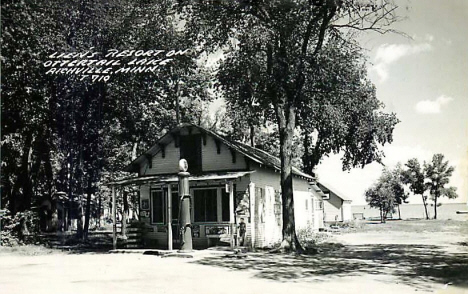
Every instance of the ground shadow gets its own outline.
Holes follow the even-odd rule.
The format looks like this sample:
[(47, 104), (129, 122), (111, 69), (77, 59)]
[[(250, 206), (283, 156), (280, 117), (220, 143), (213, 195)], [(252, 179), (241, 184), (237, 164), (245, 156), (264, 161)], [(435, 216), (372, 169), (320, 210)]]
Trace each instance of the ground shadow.
[(439, 283), (456, 285), (461, 287), (468, 288), (468, 253), (450, 253), (437, 246), (419, 245), (409, 245), (391, 244), (387, 245), (377, 244), (346, 246), (334, 243), (329, 243), (322, 246), (320, 254), (311, 256), (303, 255), (292, 255), (261, 253), (250, 253), (240, 259), (234, 256), (209, 257), (195, 262), (200, 264), (223, 267), (238, 270), (252, 270), (256, 277), (285, 281), (316, 281), (332, 279), (336, 277), (346, 277), (366, 274), (383, 275), (391, 275), (395, 277), (390, 283), (401, 283), (422, 289), (427, 289), (431, 283)]
[(108, 233), (94, 232), (89, 234), (86, 240), (77, 237), (76, 234), (45, 234), (40, 237), (46, 247), (62, 251), (71, 254), (94, 253), (105, 253), (113, 248), (112, 239), (112, 235)]

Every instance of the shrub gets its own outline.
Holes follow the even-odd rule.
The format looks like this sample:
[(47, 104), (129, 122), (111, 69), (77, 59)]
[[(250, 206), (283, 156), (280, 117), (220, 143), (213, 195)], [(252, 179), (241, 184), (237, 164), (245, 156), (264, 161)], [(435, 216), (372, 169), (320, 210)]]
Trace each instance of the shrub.
[(37, 213), (29, 210), (17, 213), (13, 215), (8, 211), (2, 219), (1, 246), (13, 246), (31, 243), (37, 242), (37, 237), (40, 231), (39, 221), (39, 217)]
[(307, 252), (316, 252), (319, 245), (320, 244), (326, 242), (330, 237), (330, 235), (326, 233), (322, 232), (317, 232), (311, 227), (306, 227), (308, 228), (301, 229), (297, 231), (297, 236), (300, 243), (304, 248)]

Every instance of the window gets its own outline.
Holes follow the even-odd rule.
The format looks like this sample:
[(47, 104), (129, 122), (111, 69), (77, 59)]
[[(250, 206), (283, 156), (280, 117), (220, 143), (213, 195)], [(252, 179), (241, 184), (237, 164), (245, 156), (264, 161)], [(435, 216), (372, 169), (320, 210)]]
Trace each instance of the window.
[(152, 207), (151, 211), (152, 219), (151, 217), (152, 223), (165, 223), (165, 215), (164, 211), (165, 203), (164, 195), (162, 190), (152, 190), (151, 193), (151, 207)]
[(193, 191), (194, 199), (194, 203), (193, 207), (194, 211), (194, 222), (217, 222), (217, 189), (206, 189), (200, 190), (198, 189)]
[(321, 200), (316, 200), (316, 210), (323, 210), (323, 201)]
[(194, 174), (202, 172), (201, 143), (201, 135), (186, 135), (180, 137), (180, 159), (186, 159), (188, 164), (188, 172)]
[(176, 186), (172, 186), (172, 219), (174, 223), (177, 223), (177, 221), (179, 218), (179, 211), (180, 199), (178, 193), (177, 187)]

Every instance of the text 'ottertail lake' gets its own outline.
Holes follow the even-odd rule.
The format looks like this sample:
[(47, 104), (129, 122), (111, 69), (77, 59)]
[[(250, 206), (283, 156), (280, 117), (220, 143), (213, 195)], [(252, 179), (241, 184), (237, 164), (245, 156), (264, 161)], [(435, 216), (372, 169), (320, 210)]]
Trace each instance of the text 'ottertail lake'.
[(58, 75), (77, 76), (80, 81), (89, 79), (93, 82), (97, 82), (102, 81), (106, 82), (110, 80), (111, 76), (118, 74), (128, 74), (153, 73), (157, 71), (162, 67), (172, 62), (175, 58), (183, 56), (190, 52), (190, 49), (180, 50), (163, 50), (159, 49), (149, 50), (123, 50), (111, 49), (105, 52), (95, 52), (92, 47), (90, 50), (83, 52), (55, 52), (48, 56), (48, 60), (43, 63), (47, 75)]

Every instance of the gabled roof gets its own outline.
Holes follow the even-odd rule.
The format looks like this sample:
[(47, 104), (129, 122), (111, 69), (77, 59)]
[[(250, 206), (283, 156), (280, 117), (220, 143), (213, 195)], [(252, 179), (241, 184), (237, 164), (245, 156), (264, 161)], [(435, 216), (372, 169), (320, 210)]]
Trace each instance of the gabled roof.
[(329, 185), (328, 183), (324, 184), (323, 182), (319, 180), (318, 183), (319, 186), (321, 190), (325, 192), (329, 191), (330, 192), (337, 196), (337, 197), (342, 199), (344, 201), (351, 201), (353, 200), (348, 197), (344, 196), (343, 197), (343, 193), (337, 193), (337, 190)]
[[(183, 123), (170, 131), (160, 138), (154, 145), (128, 165), (124, 170), (128, 172), (136, 172), (135, 166), (139, 165), (145, 161), (148, 155), (153, 156), (161, 150), (160, 146), (165, 145), (171, 142), (181, 129), (191, 127), (196, 128), (201, 132), (213, 137), (229, 147), (257, 163), (276, 170), (280, 170), (281, 164), (280, 159), (260, 149), (238, 142), (229, 140), (226, 138), (212, 131), (196, 125), (188, 123)], [(297, 176), (306, 178), (310, 180), (314, 180), (314, 177), (301, 171), (297, 168), (293, 166), (292, 170), (293, 174)]]

